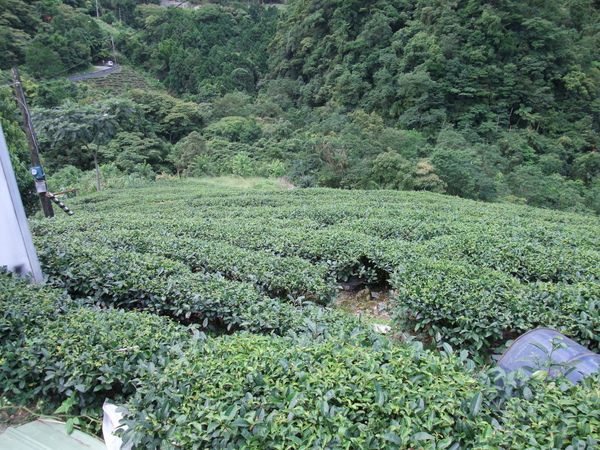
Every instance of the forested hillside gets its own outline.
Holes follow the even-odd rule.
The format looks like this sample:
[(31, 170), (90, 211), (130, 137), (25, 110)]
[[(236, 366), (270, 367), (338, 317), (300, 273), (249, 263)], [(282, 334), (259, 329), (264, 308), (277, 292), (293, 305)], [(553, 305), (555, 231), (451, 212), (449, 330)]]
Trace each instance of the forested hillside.
[[(598, 5), (591, 0), (513, 1), (296, 0), (274, 5), (257, 2), (216, 2), (191, 7), (99, 1), (99, 20), (93, 3), (4, 1), (0, 6), (0, 33), (7, 37), (0, 46), (0, 69), (22, 65), (30, 99), (34, 105), (47, 165), (56, 174), (55, 184), (79, 184), (81, 172), (91, 169), (93, 157), (80, 140), (59, 140), (47, 121), (75, 105), (90, 105), (116, 96), (139, 115), (126, 123), (115, 120), (111, 138), (94, 142), (104, 172), (150, 176), (159, 172), (189, 176), (222, 174), (284, 176), (299, 187), (314, 186), (373, 189), (427, 190), (479, 200), (520, 203), (563, 210), (600, 212), (600, 155), (597, 150), (600, 130), (600, 35)], [(111, 36), (120, 62), (158, 80), (153, 88), (111, 90), (109, 82), (101, 88), (68, 82), (60, 77), (112, 58)], [(17, 108), (8, 102), (2, 108), (5, 119)]]

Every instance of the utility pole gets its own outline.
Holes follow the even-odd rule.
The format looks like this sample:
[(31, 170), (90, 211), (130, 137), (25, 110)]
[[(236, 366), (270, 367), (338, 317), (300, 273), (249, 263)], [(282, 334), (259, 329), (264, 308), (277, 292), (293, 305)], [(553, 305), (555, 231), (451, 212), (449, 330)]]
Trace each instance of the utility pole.
[(16, 67), (11, 68), (13, 80), (13, 85), (15, 94), (23, 120), (24, 128), (28, 141), (32, 163), (31, 173), (35, 181), (36, 191), (40, 198), (42, 209), (46, 218), (54, 217), (51, 201), (46, 195), (48, 191), (46, 184), (45, 176), (42, 167), (37, 140), (25, 98), (18, 70)]
[(113, 52), (114, 64), (117, 65), (118, 63), (115, 48), (114, 40), (113, 36), (111, 36), (112, 48)]

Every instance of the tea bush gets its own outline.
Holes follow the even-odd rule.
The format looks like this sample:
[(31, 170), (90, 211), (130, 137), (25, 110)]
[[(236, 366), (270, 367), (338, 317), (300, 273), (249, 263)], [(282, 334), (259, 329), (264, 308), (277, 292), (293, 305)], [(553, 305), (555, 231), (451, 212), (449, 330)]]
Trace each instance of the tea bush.
[(144, 371), (151, 371), (165, 364), (171, 357), (180, 355), (190, 339), (190, 332), (166, 319), (140, 312), (109, 309), (101, 310), (82, 307), (69, 312), (28, 331), (20, 341), (4, 341), (0, 375), (0, 384), (4, 392), (20, 397), (35, 398), (43, 397), (48, 402), (61, 403), (65, 398), (75, 396), (78, 401), (77, 405), (81, 413), (85, 413), (90, 409), (99, 408), (107, 396), (121, 401), (135, 390), (134, 379)]
[(437, 237), (421, 244), (418, 248), (418, 253), (426, 255), (433, 255), (437, 258), (464, 262), (496, 270), (510, 275), (524, 282), (534, 282), (539, 281), (557, 283), (575, 283), (593, 278), (600, 279), (600, 252), (593, 250), (559, 246), (549, 246), (531, 239), (513, 238), (505, 236), (494, 236), (471, 233), (458, 235)]
[(510, 334), (520, 334), (540, 326), (553, 327), (586, 345), (597, 346), (600, 341), (600, 315), (598, 309), (600, 298), (600, 283), (559, 284), (545, 283), (521, 283), (516, 279), (502, 272), (462, 262), (430, 258), (424, 258), (406, 262), (391, 275), (390, 282), (395, 290), (395, 298), (398, 308), (394, 314), (398, 325), (435, 341), (445, 341), (476, 353), (498, 345), (511, 338)]
[(543, 382), (522, 380), (518, 386), (519, 396), (511, 398), (484, 373), (473, 373), (465, 351), (455, 355), (450, 349), (440, 354), (424, 351), (418, 346), (398, 345), (362, 339), (360, 334), (332, 336), (328, 339), (287, 338), (239, 334), (201, 342), (179, 359), (170, 363), (164, 371), (144, 374), (138, 390), (127, 403), (129, 414), (123, 440), (137, 448), (160, 449), (239, 448), (249, 449), (280, 448), (370, 449), (552, 448), (597, 448), (600, 439), (599, 392), (595, 381), (574, 386), (564, 378)]
[(407, 448), (435, 442), (438, 448), (454, 448), (473, 439), (485, 417), (483, 409), (471, 407), (471, 403), (480, 396), (477, 380), (465, 371), (462, 361), (457, 357), (444, 358), (409, 347), (396, 347), (383, 344), (363, 346), (359, 336), (348, 338), (332, 337), (326, 340), (291, 340), (286, 338), (237, 335), (207, 341), (168, 366), (163, 372), (145, 375), (139, 390), (126, 405), (131, 413), (128, 422), (131, 429), (125, 433), (125, 442), (133, 442), (137, 448), (390, 448)]
[(58, 291), (37, 285), (31, 285), (26, 283), (21, 279), (6, 272), (0, 266), (0, 342), (4, 342), (19, 339), (28, 328), (42, 326), (47, 322), (54, 320), (56, 316), (66, 313), (74, 303), (69, 297), (62, 294)]
[(222, 242), (208, 241), (186, 237), (176, 237), (150, 231), (142, 234), (138, 231), (114, 229), (108, 234), (101, 234), (95, 231), (79, 233), (71, 242), (78, 241), (81, 245), (98, 244), (111, 248), (116, 252), (126, 251), (133, 252), (148, 253), (184, 263), (192, 272), (218, 273), (231, 280), (254, 283), (260, 291), (275, 297), (285, 297), (289, 295), (306, 297), (320, 303), (328, 303), (336, 292), (336, 286), (325, 267), (313, 264), (301, 258), (276, 256), (269, 252), (244, 249)]
[[(86, 304), (141, 310), (169, 316), (183, 323), (195, 322), (206, 328), (223, 327), (229, 330), (244, 329), (255, 332), (274, 332), (280, 334), (302, 330), (305, 326), (305, 319), (311, 320), (322, 311), (317, 309), (302, 307), (300, 302), (296, 304), (265, 296), (256, 290), (252, 284), (230, 280), (217, 273), (192, 273), (189, 267), (171, 259), (147, 253), (117, 251), (102, 245), (84, 245), (83, 240), (71, 239), (49, 245), (38, 253), (45, 266), (49, 285), (66, 290), (71, 296)], [(341, 313), (327, 312), (331, 324), (343, 318)]]
[(545, 383), (530, 381), (518, 387), (522, 396), (508, 399), (486, 374), (475, 374), (465, 351), (455, 354), (448, 348), (440, 354), (422, 350), (419, 345), (394, 345), (349, 327), (331, 333), (317, 332), (320, 326), (308, 326), (304, 332), (288, 337), (241, 334), (211, 338), (151, 314), (110, 309), (98, 310), (80, 307), (59, 316), (55, 321), (31, 327), (20, 346), (13, 350), (2, 341), (1, 393), (30, 398), (41, 395), (50, 406), (69, 399), (74, 413), (98, 416), (105, 397), (128, 408), (126, 442), (135, 443), (134, 448), (387, 448), (391, 449), (426, 448), (570, 448), (597, 448), (599, 436), (598, 391), (596, 378), (575, 387), (560, 379)]
[(380, 191), (338, 191), (322, 189), (258, 191), (210, 187), (192, 179), (185, 182), (158, 182), (153, 187), (104, 192), (72, 200), (77, 216), (32, 223), (43, 266), (52, 285), (67, 290), (71, 295), (89, 297), (92, 302), (127, 308), (140, 308), (171, 316), (180, 321), (236, 329), (283, 334), (304, 324), (288, 318), (298, 314), (294, 306), (309, 301), (329, 305), (337, 283), (354, 276), (378, 290), (398, 290), (394, 304), (397, 325), (405, 332), (428, 336), (432, 343), (449, 342), (484, 355), (493, 347), (535, 326), (553, 326), (594, 348), (600, 344), (598, 281), (600, 262), (600, 225), (595, 217), (507, 205), (484, 204), (427, 193)]
[[(518, 387), (520, 395), (510, 397), (503, 391), (491, 387), (488, 380), (487, 399), (493, 406), (493, 418), (490, 425), (485, 425), (474, 441), (473, 448), (490, 450), (500, 448), (524, 450), (533, 448), (572, 449), (597, 449), (600, 444), (600, 392), (598, 388), (599, 374), (593, 374), (588, 378), (583, 380), (576, 386), (566, 379), (561, 377), (543, 379), (539, 382), (532, 379), (521, 381)], [(498, 408), (498, 400), (502, 406)]]
[[(57, 405), (68, 398), (76, 399), (72, 406), (78, 414), (97, 414), (105, 398), (118, 402), (123, 401), (137, 389), (136, 379), (146, 372), (151, 373), (164, 367), (171, 359), (181, 357), (189, 346), (203, 339), (196, 329), (183, 327), (167, 318), (145, 312), (117, 310), (111, 307), (101, 309), (84, 306), (86, 301), (74, 301), (52, 288), (27, 285), (24, 281), (2, 273), (0, 280), (0, 303), (3, 309), (0, 349), (0, 393), (21, 401), (43, 398), (46, 404)], [(287, 330), (292, 337), (307, 336), (311, 339), (323, 339), (332, 334), (349, 334), (364, 327), (356, 320), (349, 319), (342, 313), (309, 306), (297, 309), (289, 305), (291, 310), (283, 311), (258, 302), (240, 319), (257, 322), (267, 314), (272, 314), (277, 321), (277, 331)]]
[[(594, 448), (598, 446), (597, 379), (574, 387), (561, 380), (516, 381), (508, 375), (502, 388), (467, 356), (481, 363), (491, 348), (535, 326), (552, 326), (593, 349), (600, 341), (598, 263), (600, 226), (595, 218), (507, 205), (487, 205), (429, 194), (395, 192), (310, 190), (261, 192), (211, 188), (192, 180), (185, 182), (157, 182), (153, 187), (103, 192), (69, 201), (77, 216), (31, 221), (47, 284), (45, 288), (29, 288), (9, 278), (0, 278), (2, 308), (0, 390), (13, 398), (45, 397), (58, 404), (69, 398), (80, 412), (96, 412), (105, 397), (125, 403), (131, 413), (125, 438), (140, 448), (315, 448)], [(361, 321), (311, 303), (328, 303), (337, 282), (354, 275), (374, 289), (398, 291), (391, 305), (401, 330), (445, 350), (438, 352), (375, 338)], [(199, 331), (218, 332), (205, 338)]]
[(46, 403), (61, 403), (65, 398), (77, 396), (79, 411), (84, 412), (89, 408), (98, 408), (107, 396), (123, 399), (134, 390), (133, 382), (136, 373), (164, 364), (171, 355), (178, 355), (181, 350), (192, 338), (190, 331), (167, 319), (137, 311), (128, 312), (112, 309), (89, 309), (49, 286), (28, 285), (23, 280), (0, 273), (0, 306), (3, 314), (0, 323), (0, 392), (22, 401), (43, 398)]
[[(238, 333), (230, 336), (208, 337), (194, 329), (181, 326), (166, 318), (144, 312), (82, 307), (51, 287), (30, 287), (3, 274), (1, 303), (11, 316), (30, 319), (4, 322), (0, 364), (0, 394), (19, 402), (42, 397), (46, 405), (55, 407), (68, 400), (72, 412), (98, 418), (105, 398), (129, 408), (124, 439), (136, 448), (374, 448), (398, 449), (421, 448), (597, 448), (600, 428), (598, 379), (594, 376), (575, 387), (563, 378), (514, 382), (514, 377), (506, 380), (504, 388), (496, 385), (495, 373), (477, 372), (466, 351), (454, 352), (446, 345), (441, 353), (424, 350), (420, 344), (394, 344), (357, 327), (358, 321), (346, 320), (321, 308), (305, 308), (304, 327), (285, 336)], [(15, 332), (6, 333), (8, 323), (20, 323)], [(31, 309), (38, 301), (42, 308)]]

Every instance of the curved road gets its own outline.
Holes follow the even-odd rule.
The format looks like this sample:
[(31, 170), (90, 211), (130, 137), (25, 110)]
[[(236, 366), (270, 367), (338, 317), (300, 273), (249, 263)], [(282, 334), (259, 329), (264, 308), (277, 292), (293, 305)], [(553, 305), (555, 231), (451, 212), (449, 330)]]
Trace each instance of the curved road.
[(115, 65), (111, 67), (93, 72), (85, 74), (68, 77), (69, 81), (76, 82), (86, 79), (100, 77), (120, 70), (120, 65)]

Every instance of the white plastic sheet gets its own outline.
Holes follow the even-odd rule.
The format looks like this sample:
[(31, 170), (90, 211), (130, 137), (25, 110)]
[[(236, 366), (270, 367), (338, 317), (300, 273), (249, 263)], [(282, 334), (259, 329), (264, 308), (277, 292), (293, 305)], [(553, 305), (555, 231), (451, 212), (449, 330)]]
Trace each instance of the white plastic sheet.
[(107, 450), (131, 450), (132, 445), (122, 447), (123, 442), (121, 438), (112, 434), (118, 429), (126, 429), (127, 427), (119, 424), (123, 417), (123, 408), (113, 404), (111, 404), (106, 400), (103, 406), (103, 423), (102, 427), (103, 435)]

